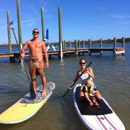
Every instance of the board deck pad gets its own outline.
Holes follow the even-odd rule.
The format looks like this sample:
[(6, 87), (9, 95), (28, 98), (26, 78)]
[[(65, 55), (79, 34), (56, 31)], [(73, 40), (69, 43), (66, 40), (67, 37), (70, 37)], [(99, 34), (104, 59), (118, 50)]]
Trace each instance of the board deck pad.
[(41, 94), (42, 94), (43, 89), (42, 85), (38, 86), (36, 90), (36, 98), (35, 99), (31, 99), (30, 93), (26, 94), (21, 100), (20, 103), (23, 103), (32, 104), (40, 102), (47, 97), (47, 96), (53, 89), (53, 83), (49, 82), (48, 84), (47, 82), (46, 89), (46, 95), (42, 96)]
[(78, 95), (80, 90), (80, 86), (76, 88), (76, 101), (79, 108), (81, 114), (84, 115), (99, 115), (108, 114), (112, 113), (112, 111), (106, 104), (103, 100), (98, 101), (97, 99), (97, 101), (99, 105), (99, 107), (92, 105), (94, 106), (90, 106), (87, 100), (79, 101), (78, 97), (80, 97)]

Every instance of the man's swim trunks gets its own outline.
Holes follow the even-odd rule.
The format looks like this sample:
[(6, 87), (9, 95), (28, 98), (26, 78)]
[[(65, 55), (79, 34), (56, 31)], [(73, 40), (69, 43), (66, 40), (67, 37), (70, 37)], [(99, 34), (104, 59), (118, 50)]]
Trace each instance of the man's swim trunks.
[(29, 64), (31, 79), (33, 79), (31, 80), (36, 79), (36, 70), (42, 79), (43, 75), (44, 77), (44, 62), (42, 58), (37, 58), (39, 59), (31, 59), (29, 60)]

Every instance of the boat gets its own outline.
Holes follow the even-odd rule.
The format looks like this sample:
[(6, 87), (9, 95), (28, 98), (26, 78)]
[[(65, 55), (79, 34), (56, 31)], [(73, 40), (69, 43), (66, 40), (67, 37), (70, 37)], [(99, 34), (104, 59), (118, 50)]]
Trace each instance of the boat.
[(45, 104), (52, 94), (54, 89), (55, 89), (55, 83), (51, 82), (48, 82), (46, 88), (47, 86), (47, 92), (45, 96), (41, 96), (42, 90), (43, 89), (42, 85), (38, 86), (36, 90), (37, 91), (36, 93), (36, 97), (35, 99), (31, 99), (30, 93), (28, 93), (23, 97), (19, 100), (6, 110), (0, 114), (0, 123), (3, 124), (13, 124), (20, 123), (24, 121), (25, 121), (30, 118), (37, 113), (40, 108)]
[(82, 84), (77, 84), (74, 89), (73, 92), (73, 97), (74, 105), (79, 117), (85, 126), (90, 130), (125, 130), (125, 127), (121, 120), (119, 118), (107, 102), (102, 96), (102, 98), (99, 102), (98, 100), (99, 107), (92, 105), (94, 106), (90, 106), (87, 100), (79, 101), (78, 97), (81, 85)]

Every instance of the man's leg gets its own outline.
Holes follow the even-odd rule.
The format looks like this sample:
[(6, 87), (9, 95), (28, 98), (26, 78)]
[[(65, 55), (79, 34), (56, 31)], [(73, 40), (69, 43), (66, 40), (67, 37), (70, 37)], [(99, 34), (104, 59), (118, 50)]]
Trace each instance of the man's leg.
[(29, 63), (29, 68), (31, 80), (31, 83), (36, 94), (36, 63), (34, 61), (30, 60)]
[(42, 84), (43, 86), (43, 90), (42, 95), (43, 97), (46, 93), (46, 77), (44, 75), (41, 79)]
[(42, 96), (46, 95), (46, 78), (44, 74), (44, 63), (42, 59), (39, 59), (37, 62), (37, 70), (39, 74), (40, 78), (41, 76), (41, 80), (43, 87)]

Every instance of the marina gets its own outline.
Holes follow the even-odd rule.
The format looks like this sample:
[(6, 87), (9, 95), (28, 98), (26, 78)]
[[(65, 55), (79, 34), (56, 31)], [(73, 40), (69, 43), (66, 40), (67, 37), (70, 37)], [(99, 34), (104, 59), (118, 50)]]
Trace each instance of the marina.
[[(50, 46), (48, 44), (47, 48), (47, 52), (50, 59), (53, 55), (57, 55), (60, 59), (61, 56), (62, 58), (68, 55), (73, 54), (76, 56), (80, 55), (84, 55), (86, 52), (90, 57), (92, 53), (99, 53), (101, 57), (102, 56), (102, 52), (104, 52), (109, 51), (113, 53), (113, 56), (116, 56), (118, 54), (122, 54), (123, 57), (125, 54), (125, 39), (126, 38), (122, 37), (122, 42), (120, 47), (116, 47), (118, 46), (115, 44), (120, 44), (116, 42), (116, 38), (114, 38), (113, 43), (110, 44), (113, 44), (113, 47), (103, 47), (103, 44), (101, 39), (100, 38), (100, 43), (97, 43), (101, 46), (99, 47), (91, 47), (92, 45), (92, 43), (89, 39), (87, 44), (83, 40), (82, 42), (78, 41), (78, 43), (75, 39), (73, 46), (73, 48), (71, 42), (68, 42), (70, 43), (66, 45), (66, 41), (62, 42), (62, 45), (63, 47), (58, 46), (58, 50), (57, 48), (56, 50), (52, 43), (52, 48), (53, 49), (49, 50)], [(6, 57), (10, 58), (10, 61), (15, 61), (15, 58), (19, 58), (20, 54), (17, 50), (17, 53), (16, 51), (14, 52), (4, 53), (0, 53), (0, 58)], [(25, 56), (29, 56), (29, 51), (26, 51)], [(93, 46), (97, 44), (95, 43), (93, 43)], [(12, 50), (12, 47), (11, 48)]]
[[(93, 48), (89, 49), (79, 48), (77, 50), (73, 49), (69, 49), (63, 50), (63, 54), (65, 55), (70, 54), (74, 54), (78, 53), (79, 56), (81, 53), (89, 53), (90, 56), (92, 52), (93, 53), (99, 52), (100, 53), (102, 51), (112, 51), (114, 53), (115, 48), (114, 50), (114, 48)], [(15, 61), (15, 58), (19, 58), (20, 54), (19, 52), (12, 52), (10, 53), (2, 53), (0, 54), (0, 58), (7, 57), (8, 57), (12, 60), (10, 61)], [(116, 48), (116, 53), (117, 54), (121, 54), (119, 53), (123, 54), (125, 53), (125, 52), (124, 48)], [(49, 58), (50, 57), (53, 55), (59, 55), (59, 51), (48, 51)], [(25, 56), (29, 56), (29, 52), (27, 52), (26, 51)]]

